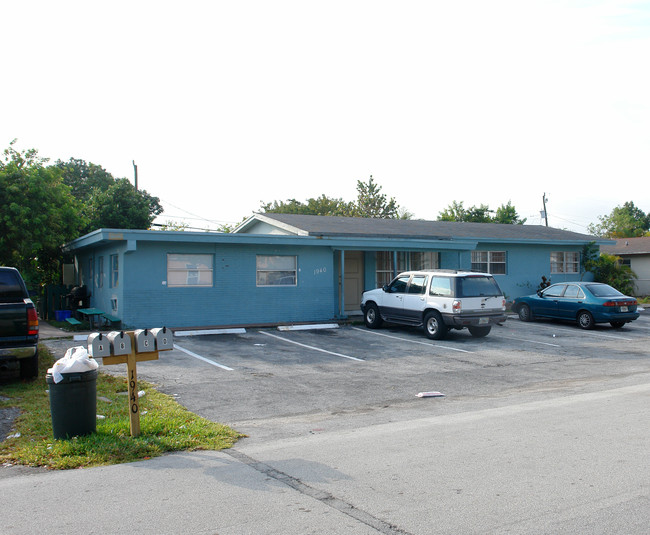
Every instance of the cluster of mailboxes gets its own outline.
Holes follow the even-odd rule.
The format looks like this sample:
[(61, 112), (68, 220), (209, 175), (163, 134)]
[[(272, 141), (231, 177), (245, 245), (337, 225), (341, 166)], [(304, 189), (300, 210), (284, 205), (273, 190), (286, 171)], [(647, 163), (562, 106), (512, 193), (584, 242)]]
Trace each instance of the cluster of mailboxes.
[(156, 351), (173, 350), (173, 332), (165, 327), (161, 328), (147, 329), (138, 329), (133, 332), (133, 337), (135, 348), (132, 347), (132, 343), (131, 336), (123, 331), (114, 331), (106, 334), (98, 333), (93, 333), (88, 336), (88, 352), (93, 358), (125, 355), (129, 355), (135, 349), (135, 353), (148, 353)]

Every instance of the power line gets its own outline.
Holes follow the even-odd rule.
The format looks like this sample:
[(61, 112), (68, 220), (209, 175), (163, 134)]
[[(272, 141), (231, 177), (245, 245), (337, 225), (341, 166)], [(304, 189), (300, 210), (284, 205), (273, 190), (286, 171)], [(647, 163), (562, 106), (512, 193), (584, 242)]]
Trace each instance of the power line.
[[(162, 202), (171, 206), (193, 217), (192, 219), (200, 220), (217, 225), (224, 225), (231, 224), (235, 225), (239, 223), (234, 221), (212, 220), (204, 217), (198, 214), (193, 213), (180, 207), (173, 204), (165, 199), (161, 199)], [(164, 217), (175, 217), (180, 218), (185, 216), (168, 216), (164, 213)]]

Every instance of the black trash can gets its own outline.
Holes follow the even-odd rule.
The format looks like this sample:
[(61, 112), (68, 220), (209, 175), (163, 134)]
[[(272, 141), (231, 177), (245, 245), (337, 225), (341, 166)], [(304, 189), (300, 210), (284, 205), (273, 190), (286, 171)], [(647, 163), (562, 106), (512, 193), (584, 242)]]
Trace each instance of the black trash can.
[(96, 389), (97, 369), (84, 372), (74, 373), (62, 373), (63, 380), (56, 384), (51, 373), (47, 373), (46, 378), (48, 386), (54, 439), (64, 439), (96, 433)]

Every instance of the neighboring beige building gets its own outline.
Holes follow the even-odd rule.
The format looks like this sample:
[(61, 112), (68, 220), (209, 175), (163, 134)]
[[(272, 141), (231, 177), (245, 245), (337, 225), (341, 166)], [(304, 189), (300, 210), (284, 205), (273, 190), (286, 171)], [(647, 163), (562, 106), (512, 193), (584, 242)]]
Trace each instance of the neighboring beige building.
[(616, 240), (616, 245), (601, 245), (600, 249), (602, 253), (612, 254), (621, 257), (626, 265), (630, 266), (637, 276), (635, 280), (637, 297), (646, 296), (650, 295), (650, 237), (640, 237), (638, 238), (624, 238)]

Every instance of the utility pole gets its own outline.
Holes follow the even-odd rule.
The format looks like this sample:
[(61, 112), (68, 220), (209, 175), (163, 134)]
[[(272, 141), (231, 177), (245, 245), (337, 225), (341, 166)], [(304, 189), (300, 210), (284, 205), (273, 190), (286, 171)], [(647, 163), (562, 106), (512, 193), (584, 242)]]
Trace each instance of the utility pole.
[(543, 213), (542, 211), (543, 216), (545, 219), (545, 224), (547, 228), (548, 226), (548, 219), (546, 207), (547, 198), (545, 192), (543, 195)]
[(131, 162), (133, 163), (134, 171), (135, 186), (136, 192), (138, 189), (138, 178), (137, 165), (136, 165), (134, 160)]

